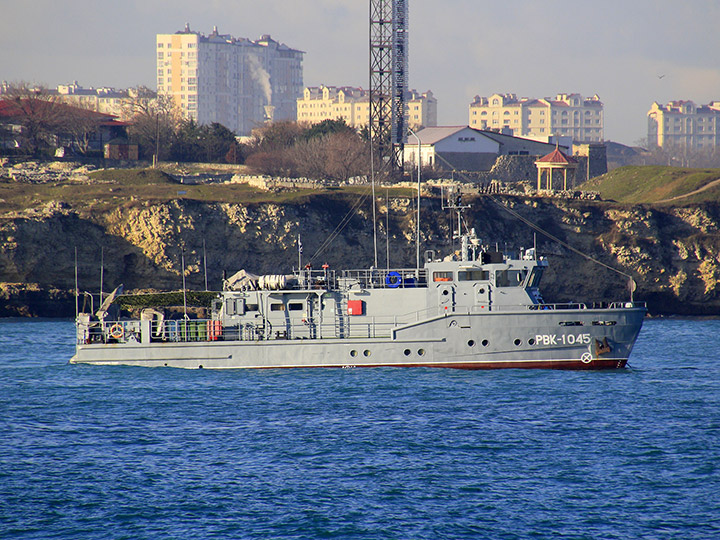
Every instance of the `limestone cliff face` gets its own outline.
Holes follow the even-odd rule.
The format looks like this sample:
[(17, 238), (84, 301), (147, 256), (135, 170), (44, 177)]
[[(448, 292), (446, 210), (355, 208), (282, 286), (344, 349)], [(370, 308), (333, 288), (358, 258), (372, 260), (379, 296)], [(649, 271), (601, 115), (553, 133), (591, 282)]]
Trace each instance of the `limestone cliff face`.
[[(312, 261), (317, 268), (325, 262), (336, 268), (367, 268), (373, 264), (372, 210), (367, 202), (354, 209), (356, 199), (340, 196), (315, 196), (304, 203), (241, 205), (180, 200), (159, 204), (135, 202), (100, 211), (76, 211), (59, 202), (39, 209), (0, 216), (0, 282), (0, 315), (44, 315), (71, 314), (72, 298), (65, 292), (73, 288), (76, 250), (81, 290), (99, 291), (102, 257), (104, 291), (123, 283), (127, 289), (177, 289), (182, 286), (181, 267), (183, 249), (188, 287), (203, 288), (205, 260), (210, 288), (219, 289), (223, 270), (230, 274), (242, 268), (258, 273), (285, 273), (298, 264), (297, 235), (302, 235), (303, 263), (307, 263), (346, 217), (348, 224)], [(628, 206), (602, 202), (503, 196), (501, 200), (518, 213), (591, 257), (632, 275), (637, 283), (636, 300), (647, 300), (653, 313), (719, 315), (720, 309), (720, 208), (717, 204), (683, 207)], [(626, 300), (628, 280), (537, 234), (538, 251), (549, 258), (551, 266), (544, 280), (543, 293), (547, 301), (601, 300)], [(486, 244), (509, 249), (533, 246), (533, 230), (486, 197), (465, 201), (473, 205), (466, 219)], [(390, 265), (410, 267), (415, 266), (414, 209), (409, 199), (393, 199), (390, 211)], [(423, 199), (422, 248), (447, 253), (453, 225), (451, 216), (441, 209), (437, 199)], [(385, 207), (378, 204), (378, 265), (385, 266)], [(65, 302), (65, 310), (50, 310), (52, 302)]]

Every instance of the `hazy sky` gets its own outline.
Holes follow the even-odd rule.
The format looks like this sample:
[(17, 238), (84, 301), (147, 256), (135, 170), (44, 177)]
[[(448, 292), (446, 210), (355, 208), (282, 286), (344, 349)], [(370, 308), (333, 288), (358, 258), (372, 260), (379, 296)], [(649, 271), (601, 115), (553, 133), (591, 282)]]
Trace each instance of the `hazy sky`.
[[(468, 125), (468, 105), (475, 95), (510, 92), (529, 97), (543, 97), (563, 93), (599, 94), (605, 105), (605, 139), (631, 144), (646, 136), (646, 113), (653, 101), (688, 99), (703, 104), (720, 98), (720, 0), (577, 0), (569, 1), (549, 0), (410, 0), (410, 87), (421, 91), (432, 90), (438, 99), (440, 125)], [(220, 32), (255, 39), (264, 33), (306, 53), (304, 64), (305, 85), (368, 85), (368, 0), (0, 0), (0, 80), (37, 82), (53, 86), (77, 80), (82, 86), (155, 86), (155, 34), (176, 32), (189, 22), (192, 29), (208, 34), (216, 24)]]

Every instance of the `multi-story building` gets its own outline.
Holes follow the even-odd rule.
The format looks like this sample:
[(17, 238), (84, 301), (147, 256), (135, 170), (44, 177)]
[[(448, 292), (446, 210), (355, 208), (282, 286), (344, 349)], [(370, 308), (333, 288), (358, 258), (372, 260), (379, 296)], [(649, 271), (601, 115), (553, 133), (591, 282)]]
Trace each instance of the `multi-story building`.
[[(58, 101), (80, 108), (118, 117), (126, 121), (126, 114), (129, 109), (127, 105), (132, 102), (136, 94), (135, 89), (123, 89), (119, 90), (111, 87), (85, 88), (79, 85), (78, 80), (65, 85), (59, 85), (54, 89), (43, 90), (50, 94), (58, 96)], [(0, 95), (8, 93), (12, 86), (4, 81), (0, 85)]]
[(128, 105), (133, 99), (134, 93), (132, 89), (118, 90), (109, 87), (93, 88), (85, 88), (79, 85), (77, 80), (70, 84), (57, 86), (57, 92), (60, 97), (61, 101), (83, 108), (106, 114), (110, 114), (125, 120), (126, 112), (129, 110)]
[(172, 96), (184, 115), (202, 124), (217, 122), (241, 135), (248, 135), (253, 128), (267, 120), (294, 120), (296, 116), (296, 100), (302, 94), (303, 82), (302, 62), (304, 53), (279, 43), (266, 34), (256, 41), (219, 34), (216, 27), (209, 36), (192, 31), (187, 24), (184, 30), (173, 34), (158, 34), (156, 40), (157, 62), (157, 91)]
[(720, 146), (720, 101), (714, 101), (706, 105), (697, 106), (691, 101), (672, 101), (664, 106), (656, 102), (653, 103), (648, 113), (648, 145), (662, 147), (680, 147), (695, 150), (700, 150), (714, 148)]
[(531, 98), (519, 98), (514, 94), (495, 94), (489, 97), (476, 96), (469, 107), (469, 125), (474, 128), (486, 130), (499, 130), (516, 136), (542, 139), (552, 136), (569, 137), (576, 142), (600, 142), (604, 140), (604, 131), (603, 104), (597, 95), (585, 99), (579, 94), (559, 94), (554, 98), (535, 99)]
[[(319, 86), (321, 87), (305, 87), (302, 98), (297, 99), (297, 122), (302, 123), (314, 124), (329, 119), (342, 119), (351, 127), (359, 129), (369, 124), (369, 96), (367, 91), (361, 88), (349, 87)], [(407, 117), (407, 125), (413, 130), (437, 125), (437, 100), (430, 91), (422, 93), (412, 90), (407, 93), (405, 101), (405, 113)]]

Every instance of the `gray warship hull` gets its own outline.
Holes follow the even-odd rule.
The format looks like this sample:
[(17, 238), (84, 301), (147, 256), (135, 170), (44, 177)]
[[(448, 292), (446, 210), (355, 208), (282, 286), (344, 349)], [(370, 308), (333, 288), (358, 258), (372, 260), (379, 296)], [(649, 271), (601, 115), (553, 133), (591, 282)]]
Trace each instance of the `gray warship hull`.
[(380, 336), (366, 336), (379, 330), (373, 325), (346, 321), (342, 328), (336, 324), (328, 325), (328, 333), (341, 329), (340, 338), (330, 335), (292, 339), (243, 339), (243, 333), (210, 330), (213, 321), (206, 321), (202, 332), (182, 331), (182, 325), (198, 327), (203, 321), (177, 321), (181, 331), (168, 332), (166, 320), (161, 333), (153, 321), (128, 321), (123, 328), (125, 341), (78, 344), (72, 363), (204, 369), (355, 367), (436, 367), (472, 369), (531, 368), (558, 369), (618, 369), (626, 365), (646, 313), (644, 306), (627, 303), (594, 309), (583, 306), (543, 305), (519, 311), (477, 313), (472, 311), (447, 313), (405, 324), (391, 326)]
[(77, 345), (73, 363), (204, 369), (348, 367), (438, 367), (476, 369), (523, 368), (584, 369), (615, 369), (625, 367), (647, 311), (644, 305), (631, 301), (587, 305), (581, 302), (558, 304), (545, 302), (538, 287), (548, 263), (534, 248), (511, 253), (481, 247), (474, 232), (461, 236), (461, 249), (441, 259), (428, 250), (423, 267), (392, 269), (332, 270), (325, 264), (320, 271), (300, 264), (294, 273), (257, 276), (242, 270), (227, 280), (213, 301), (208, 319), (190, 319), (186, 307), (181, 318), (161, 306), (144, 309), (139, 318), (123, 318), (118, 307), (111, 313), (117, 290), (104, 300), (97, 313), (79, 313), (77, 320)]

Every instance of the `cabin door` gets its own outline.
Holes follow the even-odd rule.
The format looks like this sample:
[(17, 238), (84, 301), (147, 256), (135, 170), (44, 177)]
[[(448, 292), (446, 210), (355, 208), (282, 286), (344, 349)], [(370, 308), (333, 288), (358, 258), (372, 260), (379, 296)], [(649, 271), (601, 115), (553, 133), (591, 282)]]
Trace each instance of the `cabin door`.
[(308, 295), (306, 302), (306, 309), (302, 321), (307, 329), (307, 336), (312, 339), (317, 338), (317, 332), (316, 317), (320, 314), (318, 297), (314, 295)]
[(440, 285), (438, 288), (438, 301), (440, 312), (450, 312), (454, 311), (455, 301), (455, 289), (454, 285), (450, 284)]
[(474, 285), (475, 299), (475, 304), (479, 306), (482, 309), (489, 310), (491, 299), (491, 292), (490, 287), (488, 283), (477, 283)]

